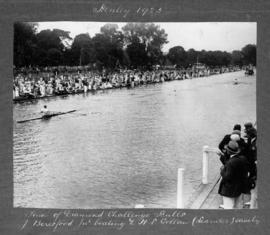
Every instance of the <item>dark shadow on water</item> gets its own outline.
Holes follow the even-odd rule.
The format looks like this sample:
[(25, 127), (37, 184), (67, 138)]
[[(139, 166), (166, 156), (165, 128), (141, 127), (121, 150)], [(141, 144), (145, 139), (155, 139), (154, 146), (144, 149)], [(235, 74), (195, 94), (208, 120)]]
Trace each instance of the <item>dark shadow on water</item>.
[(58, 97), (60, 97), (60, 99), (66, 99), (70, 96), (68, 95), (62, 95)]
[(41, 121), (44, 122), (49, 122), (51, 120), (51, 116), (50, 118), (42, 118)]

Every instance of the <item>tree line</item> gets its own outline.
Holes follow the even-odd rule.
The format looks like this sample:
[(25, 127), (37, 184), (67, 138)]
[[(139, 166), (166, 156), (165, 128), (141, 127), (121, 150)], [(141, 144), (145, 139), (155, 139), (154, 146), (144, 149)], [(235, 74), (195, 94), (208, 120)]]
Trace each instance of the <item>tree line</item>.
[(210, 67), (236, 65), (241, 66), (251, 64), (256, 66), (256, 45), (249, 44), (245, 46), (240, 50), (236, 50), (230, 53), (225, 51), (207, 51), (203, 50), (199, 51), (192, 49), (186, 50), (180, 46), (171, 47), (166, 54), (162, 52), (162, 48), (168, 41), (166, 32), (157, 25), (153, 23), (128, 23), (120, 29), (117, 24), (106, 24), (100, 28), (100, 32), (91, 37), (88, 33), (83, 33), (71, 38), (70, 33), (61, 29), (45, 30), (37, 32), (38, 24), (32, 23), (16, 22), (14, 25), (14, 64), (16, 67), (37, 66), (81, 66), (86, 65), (91, 66), (95, 69), (101, 69), (103, 68), (114, 69), (123, 67), (128, 68), (149, 68), (154, 65), (169, 66), (167, 65), (185, 68), (189, 67), (198, 62), (205, 64)]

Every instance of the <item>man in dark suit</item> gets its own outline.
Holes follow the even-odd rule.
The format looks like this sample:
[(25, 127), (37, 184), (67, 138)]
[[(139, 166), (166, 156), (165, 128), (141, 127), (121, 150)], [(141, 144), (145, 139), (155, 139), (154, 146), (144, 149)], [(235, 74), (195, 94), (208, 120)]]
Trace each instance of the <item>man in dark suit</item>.
[(245, 142), (243, 138), (241, 138), (241, 125), (239, 124), (235, 124), (233, 128), (233, 132), (230, 134), (225, 135), (221, 142), (220, 143), (218, 147), (219, 147), (220, 151), (224, 153), (225, 151), (226, 153), (225, 146), (232, 140), (231, 136), (232, 138), (232, 135), (237, 135), (240, 137), (238, 138), (233, 139), (233, 140), (237, 141), (240, 146), (241, 149), (244, 149), (245, 147)]
[(257, 138), (257, 131), (252, 124), (253, 123), (246, 123), (245, 126), (245, 131), (247, 139), (247, 144), (246, 151), (245, 155), (249, 163), (249, 169), (250, 173), (249, 178), (249, 186), (250, 186), (246, 192), (244, 193), (247, 193), (251, 195), (251, 199), (249, 203), (251, 209), (257, 208), (257, 189), (256, 185), (257, 177), (257, 148), (256, 144)]
[(218, 147), (219, 148), (221, 152), (219, 153), (220, 159), (221, 163), (222, 161), (223, 166), (229, 158), (229, 157), (227, 154), (226, 147), (231, 140), (236, 141), (238, 144), (240, 148), (241, 153), (244, 154), (246, 147), (245, 141), (244, 140), (241, 136), (241, 126), (240, 124), (236, 124), (235, 126), (234, 124), (233, 132), (230, 134), (225, 135)]
[(247, 160), (244, 156), (240, 154), (240, 149), (238, 143), (235, 141), (230, 141), (225, 147), (226, 153), (229, 157), (225, 164), (221, 169), (221, 174), (220, 172), (222, 178), (220, 184), (218, 192), (223, 198), (223, 209), (233, 209), (239, 207), (239, 203), (241, 199), (241, 194), (247, 189), (245, 189), (249, 173), (249, 168)]

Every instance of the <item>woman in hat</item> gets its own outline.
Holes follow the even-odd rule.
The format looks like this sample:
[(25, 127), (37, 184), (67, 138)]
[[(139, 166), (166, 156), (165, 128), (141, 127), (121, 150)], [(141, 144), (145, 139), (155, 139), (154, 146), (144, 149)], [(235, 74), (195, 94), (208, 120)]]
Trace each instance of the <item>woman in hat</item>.
[(218, 192), (223, 198), (223, 205), (224, 209), (233, 209), (238, 207), (241, 199), (241, 195), (244, 190), (247, 180), (249, 174), (248, 167), (248, 163), (245, 157), (240, 154), (240, 149), (238, 143), (234, 141), (230, 141), (226, 147), (225, 147), (227, 155), (229, 156), (229, 158), (221, 169), (221, 173), (222, 180), (221, 180)]

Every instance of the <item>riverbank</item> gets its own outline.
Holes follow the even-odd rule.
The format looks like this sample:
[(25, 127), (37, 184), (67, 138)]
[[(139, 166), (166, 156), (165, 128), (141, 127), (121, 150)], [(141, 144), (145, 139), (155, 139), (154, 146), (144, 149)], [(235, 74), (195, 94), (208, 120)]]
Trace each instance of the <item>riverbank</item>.
[[(39, 81), (34, 83), (29, 81), (23, 82), (21, 77), (16, 78), (18, 85), (14, 85), (13, 97), (13, 101), (16, 103), (20, 102), (31, 101), (38, 99), (43, 99), (58, 96), (63, 96), (86, 93), (94, 93), (98, 91), (103, 90), (128, 88), (134, 88), (143, 85), (154, 84), (178, 80), (192, 79), (212, 76), (217, 74), (213, 72), (211, 73), (195, 73), (191, 74), (181, 71), (157, 71), (146, 74), (137, 74), (125, 76), (116, 79), (116, 75), (111, 79), (104, 79), (102, 78), (98, 79), (92, 77), (92, 74), (88, 74), (87, 76), (77, 77), (72, 83), (70, 77), (66, 80), (62, 74), (59, 78), (54, 79), (50, 78), (50, 80), (45, 82), (42, 77)], [(221, 74), (232, 72), (236, 72), (229, 70), (224, 70)]]

